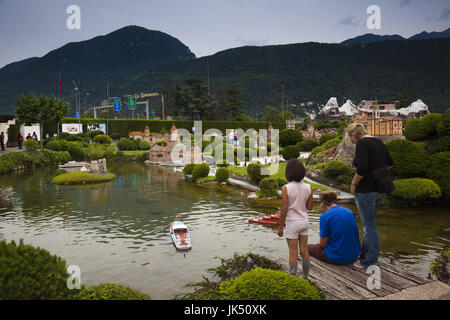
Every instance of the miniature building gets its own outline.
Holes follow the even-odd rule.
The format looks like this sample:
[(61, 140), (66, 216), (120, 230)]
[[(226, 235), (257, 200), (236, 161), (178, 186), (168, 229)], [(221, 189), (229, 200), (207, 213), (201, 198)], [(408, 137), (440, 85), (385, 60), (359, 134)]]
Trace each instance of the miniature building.
[(403, 120), (398, 116), (365, 116), (363, 115), (353, 119), (353, 122), (360, 123), (364, 125), (367, 134), (376, 136), (379, 135), (403, 135)]

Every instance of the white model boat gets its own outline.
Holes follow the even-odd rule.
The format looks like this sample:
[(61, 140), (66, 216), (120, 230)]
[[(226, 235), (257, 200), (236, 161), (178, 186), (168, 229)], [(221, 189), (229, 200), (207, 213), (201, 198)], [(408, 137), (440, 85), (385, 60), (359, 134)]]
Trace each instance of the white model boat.
[(175, 246), (177, 250), (189, 250), (192, 248), (192, 244), (188, 230), (186, 226), (182, 222), (178, 221), (175, 221), (171, 224), (170, 229), (170, 235)]

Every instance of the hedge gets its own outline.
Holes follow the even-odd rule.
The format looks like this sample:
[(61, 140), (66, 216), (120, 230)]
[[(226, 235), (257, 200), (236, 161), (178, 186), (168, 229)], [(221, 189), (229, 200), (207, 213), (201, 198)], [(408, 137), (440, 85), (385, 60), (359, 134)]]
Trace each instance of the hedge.
[(220, 293), (225, 300), (323, 300), (325, 295), (315, 286), (306, 280), (286, 273), (287, 272), (258, 268), (252, 270), (244, 272), (236, 278), (228, 280), (220, 284)]
[(395, 176), (407, 178), (416, 177), (423, 177), (424, 175), (428, 160), (428, 155), (423, 145), (411, 141), (398, 139), (385, 143), (391, 155), (394, 162), (394, 165), (392, 169), (392, 175)]
[(327, 141), (323, 144), (317, 147), (316, 147), (311, 151), (312, 155), (314, 155), (318, 153), (326, 150), (333, 147), (337, 147), (342, 140), (342, 135), (340, 135), (328, 141)]
[(72, 172), (69, 172), (56, 176), (52, 179), (52, 183), (62, 185), (70, 185), (91, 184), (95, 184), (99, 183), (108, 182), (116, 178), (116, 177), (113, 173), (109, 173), (105, 175), (89, 173), (87, 172), (76, 171)]
[(23, 144), (26, 150), (31, 151), (36, 150), (40, 148), (40, 145), (38, 141), (31, 139), (30, 140), (26, 140)]
[(436, 183), (429, 179), (417, 178), (412, 178), (408, 179), (394, 180), (395, 190), (388, 196), (391, 203), (395, 205), (402, 206), (418, 206), (429, 201), (439, 199), (442, 195), (439, 187)]
[[(194, 122), (193, 120), (167, 120), (145, 119), (99, 119), (87, 118), (83, 119), (71, 118), (64, 118), (61, 123), (76, 123), (80, 120), (83, 125), (98, 123), (107, 123), (108, 128), (107, 132), (119, 133), (123, 137), (128, 137), (130, 131), (143, 131), (148, 124), (151, 132), (161, 132), (162, 129), (169, 133), (173, 123), (179, 129), (183, 128), (191, 132)], [(263, 129), (268, 129), (270, 123), (274, 129), (282, 130), (286, 128), (285, 122), (258, 122), (236, 121), (202, 121), (202, 126), (203, 134), (206, 130), (215, 128), (225, 133), (227, 129), (241, 129), (245, 131), (252, 128), (256, 130)], [(56, 132), (56, 128), (51, 127), (46, 127), (44, 131), (52, 135)]]
[(126, 138), (122, 138), (117, 144), (117, 148), (122, 151), (125, 150), (136, 150), (137, 148), (136, 144), (130, 140)]
[(297, 147), (298, 147), (300, 152), (309, 152), (316, 147), (319, 146), (319, 143), (313, 140), (304, 140), (306, 141), (302, 141), (298, 143), (297, 142)]
[(436, 113), (433, 113), (426, 115), (422, 118), (418, 119), (412, 119), (407, 122), (404, 128), (403, 132), (406, 138), (406, 139), (414, 141), (422, 140), (426, 140), (437, 136), (438, 132), (437, 133), (437, 128), (442, 118), (442, 114)]
[(339, 135), (336, 133), (327, 133), (322, 135), (321, 135), (319, 139), (319, 145), (321, 145), (328, 141), (337, 137)]
[(138, 146), (139, 150), (149, 150), (151, 146), (150, 147), (150, 142), (143, 140), (144, 141), (140, 141)]
[(51, 150), (47, 150), (42, 150), (30, 151), (18, 152), (14, 152), (6, 154), (0, 156), (0, 174), (9, 172), (13, 171), (15, 167), (23, 166), (27, 168), (34, 166), (41, 167), (39, 166), (64, 164), (70, 161), (71, 157), (69, 153), (64, 151), (62, 152), (56, 152)]

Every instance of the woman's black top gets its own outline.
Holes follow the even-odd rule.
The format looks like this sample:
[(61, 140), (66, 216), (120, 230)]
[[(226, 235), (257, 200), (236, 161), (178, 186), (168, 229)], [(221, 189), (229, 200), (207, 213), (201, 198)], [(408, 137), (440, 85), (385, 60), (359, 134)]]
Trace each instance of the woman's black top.
[(356, 145), (355, 156), (353, 163), (357, 170), (357, 174), (364, 177), (363, 178), (356, 187), (355, 192), (358, 193), (362, 193), (377, 192), (377, 186), (373, 175), (373, 171), (384, 166), (392, 166), (394, 163), (392, 158), (385, 144), (379, 139), (372, 137), (364, 137), (358, 141)]

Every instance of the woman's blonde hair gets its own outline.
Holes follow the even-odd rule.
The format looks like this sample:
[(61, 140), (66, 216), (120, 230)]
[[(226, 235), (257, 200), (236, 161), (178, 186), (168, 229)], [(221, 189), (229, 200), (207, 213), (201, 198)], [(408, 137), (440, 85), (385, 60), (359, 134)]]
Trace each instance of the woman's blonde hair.
[(363, 125), (358, 123), (352, 123), (345, 129), (346, 135), (346, 139), (348, 136), (348, 138), (352, 135), (358, 140), (360, 139), (367, 134), (365, 130)]

